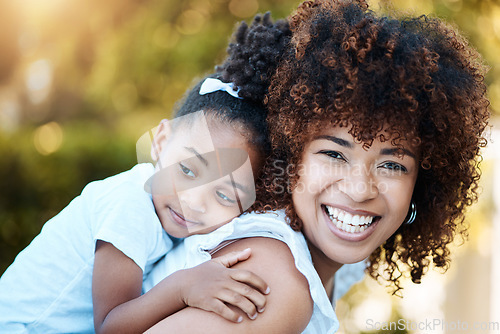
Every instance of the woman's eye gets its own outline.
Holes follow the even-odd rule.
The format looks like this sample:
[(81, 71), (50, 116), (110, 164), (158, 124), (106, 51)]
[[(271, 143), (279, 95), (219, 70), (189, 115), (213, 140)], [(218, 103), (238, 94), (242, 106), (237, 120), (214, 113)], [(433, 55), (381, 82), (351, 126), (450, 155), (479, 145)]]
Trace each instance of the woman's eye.
[(184, 174), (189, 177), (193, 178), (196, 177), (196, 176), (193, 171), (181, 163), (179, 163), (180, 168), (183, 174)]
[(406, 173), (407, 172), (407, 168), (402, 165), (398, 163), (392, 162), (387, 162), (383, 164), (382, 167), (393, 171)]
[(220, 191), (216, 191), (217, 196), (223, 200), (228, 202), (232, 204), (236, 203), (236, 201), (230, 198)]
[(321, 151), (318, 153), (326, 155), (331, 158), (341, 160), (346, 160), (342, 154), (336, 151), (326, 150), (325, 151)]

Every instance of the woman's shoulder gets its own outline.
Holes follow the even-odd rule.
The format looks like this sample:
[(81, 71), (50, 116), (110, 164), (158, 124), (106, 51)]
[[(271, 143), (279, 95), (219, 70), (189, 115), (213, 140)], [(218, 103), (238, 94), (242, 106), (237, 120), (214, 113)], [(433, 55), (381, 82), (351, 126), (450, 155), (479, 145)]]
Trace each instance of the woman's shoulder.
[[(261, 214), (253, 213), (247, 213), (235, 218), (230, 222), (222, 226), (213, 232), (206, 234), (192, 235), (184, 240), (186, 250), (193, 253), (190, 259), (196, 259), (200, 256), (200, 260), (206, 260), (206, 252), (220, 247), (221, 244), (226, 244), (227, 241), (247, 238), (260, 237), (275, 239), (279, 240), (288, 244), (293, 243), (298, 239), (303, 238), (301, 233), (293, 231), (286, 223), (284, 213), (279, 211), (271, 211)], [(202, 263), (196, 261), (188, 264), (192, 266)]]
[(272, 238), (258, 237), (240, 239), (225, 247), (214, 254), (214, 257), (251, 247), (252, 253), (249, 259), (235, 265), (234, 268), (242, 269), (251, 271), (264, 279), (271, 289), (267, 302), (266, 310), (255, 320), (251, 322), (255, 330), (261, 328), (265, 332), (269, 332), (269, 328), (277, 328), (276, 333), (301, 333), (306, 327), (313, 313), (313, 301), (310, 295), (308, 280), (296, 269), (294, 258), (288, 246), (283, 242)]
[(257, 213), (253, 212), (244, 214), (236, 218), (231, 222), (233, 225), (232, 238), (237, 238), (241, 236), (258, 236), (274, 238), (285, 242), (289, 239), (293, 239), (298, 237), (302, 237), (301, 233), (293, 231), (286, 222), (286, 217), (284, 211), (267, 211), (269, 212)]
[[(274, 274), (278, 271), (284, 271), (275, 275), (292, 279), (300, 274), (302, 280), (305, 279), (307, 284), (304, 292), (308, 294), (307, 299), (313, 302), (314, 310), (308, 326), (303, 333), (316, 333), (319, 327), (322, 333), (334, 333), (338, 327), (338, 321), (329, 299), (313, 264), (306, 241), (302, 233), (292, 230), (287, 223), (283, 212), (262, 214), (250, 214), (242, 216), (235, 222), (233, 233), (229, 239), (234, 238), (230, 246), (224, 246), (224, 253), (249, 247), (252, 251), (255, 262), (241, 263), (249, 266), (248, 270), (255, 272), (257, 267), (264, 271), (269, 270)], [(296, 283), (286, 284), (290, 282), (283, 279), (278, 283), (283, 292), (290, 294), (290, 290), (296, 291), (300, 289)]]
[[(280, 241), (272, 238), (252, 237), (237, 240), (214, 253), (215, 257), (250, 247), (252, 251), (250, 258), (233, 266), (235, 268), (251, 271), (259, 276), (267, 283), (271, 290), (266, 297), (266, 307), (264, 312), (260, 313), (255, 320), (251, 320), (241, 312), (243, 319), (242, 323), (236, 323), (230, 322), (211, 312), (207, 312), (198, 308), (188, 307), (168, 317), (147, 332), (150, 333), (162, 333), (166, 332), (185, 333), (203, 333), (207, 334), (234, 333), (244, 334), (249, 333), (274, 333), (279, 334), (302, 333), (308, 324), (312, 314), (314, 306), (309, 292), (307, 279), (295, 269), (293, 257), (287, 245)], [(241, 311), (235, 308), (236, 313)]]

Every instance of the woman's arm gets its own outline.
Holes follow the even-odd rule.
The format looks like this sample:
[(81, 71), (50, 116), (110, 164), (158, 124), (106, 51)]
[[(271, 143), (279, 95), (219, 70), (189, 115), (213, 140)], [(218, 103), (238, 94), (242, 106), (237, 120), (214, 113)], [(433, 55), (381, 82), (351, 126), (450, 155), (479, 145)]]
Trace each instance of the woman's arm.
[[(296, 269), (293, 257), (286, 243), (270, 238), (254, 237), (240, 240), (225, 247), (216, 253), (213, 257), (218, 257), (233, 251), (240, 251), (246, 248), (252, 248), (252, 256), (246, 261), (236, 264), (234, 267), (251, 271), (266, 281), (271, 290), (268, 296), (265, 311), (254, 320), (243, 317), (243, 323), (232, 323), (213, 313), (190, 307), (184, 309), (168, 317), (146, 332), (149, 333), (201, 333), (205, 334), (216, 333), (271, 333), (282, 334), (300, 333), (305, 329), (311, 317), (313, 309), (313, 304), (309, 291), (309, 286), (305, 277)], [(238, 312), (243, 315), (241, 311), (234, 308)]]

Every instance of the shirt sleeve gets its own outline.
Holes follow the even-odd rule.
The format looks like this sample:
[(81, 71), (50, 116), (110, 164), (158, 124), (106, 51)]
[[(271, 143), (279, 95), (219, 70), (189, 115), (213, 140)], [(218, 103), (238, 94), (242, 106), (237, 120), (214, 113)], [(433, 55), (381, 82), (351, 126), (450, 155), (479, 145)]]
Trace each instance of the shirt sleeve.
[(140, 182), (130, 182), (122, 178), (116, 182), (109, 182), (101, 187), (94, 187), (91, 192), (93, 206), (91, 228), (94, 241), (101, 240), (110, 243), (132, 260), (144, 271), (149, 257), (159, 248), (167, 246), (158, 244), (165, 240), (162, 236), (164, 232), (155, 211), (151, 195), (145, 192)]

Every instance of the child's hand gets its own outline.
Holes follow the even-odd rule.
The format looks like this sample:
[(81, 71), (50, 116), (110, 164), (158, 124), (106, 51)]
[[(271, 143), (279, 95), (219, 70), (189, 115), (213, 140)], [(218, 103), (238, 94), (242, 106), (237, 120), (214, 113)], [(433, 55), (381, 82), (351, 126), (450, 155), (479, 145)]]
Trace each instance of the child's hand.
[(269, 287), (261, 278), (249, 271), (229, 268), (237, 263), (246, 260), (250, 257), (251, 251), (249, 248), (242, 251), (230, 253), (203, 263), (191, 269), (185, 270), (183, 277), (186, 281), (182, 286), (181, 297), (186, 305), (199, 308), (216, 313), (226, 319), (235, 322), (240, 322), (244, 319), (226, 304), (232, 305), (240, 309), (247, 314), (249, 318), (253, 320), (257, 317), (258, 312), (263, 312), (265, 307), (266, 301), (265, 295), (269, 293)]

